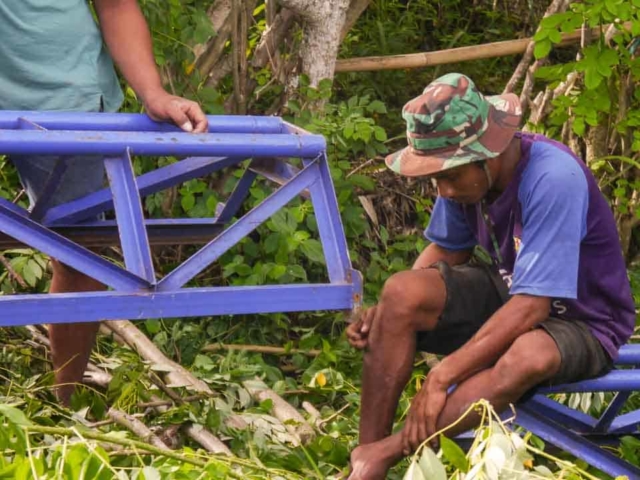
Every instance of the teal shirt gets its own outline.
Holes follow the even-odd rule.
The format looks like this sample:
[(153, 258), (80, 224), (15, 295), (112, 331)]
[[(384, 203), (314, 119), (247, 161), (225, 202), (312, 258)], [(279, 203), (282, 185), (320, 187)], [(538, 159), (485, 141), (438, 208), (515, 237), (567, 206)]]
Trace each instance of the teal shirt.
[(105, 111), (114, 112), (120, 108), (123, 97), (112, 61), (103, 43), (100, 31), (85, 0), (0, 0), (0, 110), (79, 111), (98, 111), (102, 100)]

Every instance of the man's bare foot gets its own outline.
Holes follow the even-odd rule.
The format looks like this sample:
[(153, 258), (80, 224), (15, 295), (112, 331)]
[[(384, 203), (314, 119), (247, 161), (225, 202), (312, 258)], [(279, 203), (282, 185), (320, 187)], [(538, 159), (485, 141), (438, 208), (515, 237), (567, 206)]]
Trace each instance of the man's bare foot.
[(389, 469), (399, 461), (402, 457), (402, 444), (400, 434), (396, 434), (374, 443), (358, 446), (351, 454), (351, 473), (347, 480), (384, 480)]

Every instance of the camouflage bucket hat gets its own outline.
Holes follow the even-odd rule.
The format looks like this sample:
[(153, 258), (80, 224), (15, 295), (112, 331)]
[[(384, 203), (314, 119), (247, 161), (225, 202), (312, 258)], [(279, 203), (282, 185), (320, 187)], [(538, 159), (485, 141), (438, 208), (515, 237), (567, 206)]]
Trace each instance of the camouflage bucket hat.
[(479, 92), (471, 79), (461, 74), (451, 73), (437, 79), (427, 86), (422, 94), (410, 101), (404, 106), (402, 115), (407, 124), (408, 147), (387, 157), (386, 164), (391, 170), (406, 176), (425, 176), (474, 162), (496, 157), (505, 150), (519, 126), (522, 114), (518, 97), (513, 94), (485, 97)]

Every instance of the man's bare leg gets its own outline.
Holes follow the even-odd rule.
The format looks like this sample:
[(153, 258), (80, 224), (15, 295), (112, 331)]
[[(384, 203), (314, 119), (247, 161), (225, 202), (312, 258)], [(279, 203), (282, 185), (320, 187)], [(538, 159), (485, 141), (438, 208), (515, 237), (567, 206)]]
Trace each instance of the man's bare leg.
[(412, 372), (416, 349), (416, 330), (433, 330), (444, 307), (446, 296), (446, 289), (439, 272), (435, 268), (402, 272), (391, 277), (386, 283), (381, 295), (369, 336), (367, 349), (364, 355), (361, 401), (361, 414), (359, 438), (360, 445), (372, 443), (389, 436), (400, 396)]
[[(81, 382), (99, 327), (99, 322), (89, 322), (85, 323), (61, 324), (53, 324), (49, 326), (49, 336), (51, 347), (53, 367), (55, 371), (56, 389), (56, 394), (61, 404), (68, 405), (76, 384)], [(55, 260), (52, 260), (53, 273), (50, 293), (84, 292), (105, 290), (105, 287), (101, 283)]]
[[(554, 340), (543, 329), (537, 329), (520, 336), (509, 350), (493, 367), (480, 372), (462, 383), (447, 399), (446, 405), (438, 420), (437, 429), (441, 430), (457, 421), (470, 405), (482, 398), (487, 399), (499, 413), (515, 402), (531, 388), (547, 379), (553, 377), (560, 367), (560, 353)], [(349, 480), (383, 480), (388, 470), (404, 456), (403, 451), (402, 433), (398, 433), (371, 444), (359, 446), (351, 455), (352, 473)], [(446, 436), (453, 437), (478, 425), (479, 419), (478, 415), (470, 415), (446, 432)]]

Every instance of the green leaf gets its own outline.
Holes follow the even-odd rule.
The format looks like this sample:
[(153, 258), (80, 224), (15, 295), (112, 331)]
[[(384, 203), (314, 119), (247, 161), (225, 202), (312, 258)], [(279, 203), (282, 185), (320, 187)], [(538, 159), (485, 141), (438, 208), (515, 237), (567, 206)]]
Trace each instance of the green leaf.
[(572, 128), (573, 131), (576, 135), (581, 136), (584, 134), (585, 130), (585, 125), (584, 118), (582, 117), (576, 117), (573, 123)]
[(306, 231), (296, 231), (293, 235), (293, 237), (296, 241), (301, 243), (310, 238), (310, 233)]
[(446, 471), (441, 461), (429, 447), (424, 447), (419, 462), (419, 466), (426, 479), (431, 480), (446, 480), (447, 478)]
[(186, 194), (188, 195), (183, 196), (181, 200), (181, 205), (183, 209), (185, 212), (189, 212), (195, 205), (195, 196), (191, 194)]
[(612, 72), (612, 66), (618, 64), (619, 60), (618, 53), (611, 49), (606, 49), (598, 56), (597, 61), (597, 68), (599, 73), (606, 77), (610, 76)]
[(23, 412), (16, 408), (5, 404), (0, 404), (0, 414), (4, 416), (7, 420), (15, 425), (26, 427), (32, 426), (33, 424), (25, 415)]
[(372, 102), (366, 107), (369, 112), (376, 113), (384, 114), (388, 112), (387, 111), (386, 107), (382, 101), (378, 100), (375, 100)]
[(157, 319), (148, 319), (144, 321), (144, 325), (149, 334), (155, 334), (159, 332), (161, 328), (161, 324), (159, 320)]
[(455, 467), (463, 472), (467, 472), (469, 469), (469, 462), (461, 448), (456, 443), (445, 436), (441, 435), (440, 438), (440, 443), (443, 454), (447, 461)]
[(346, 139), (350, 139), (353, 137), (354, 131), (354, 126), (352, 123), (348, 123), (343, 130), (343, 135)]
[(373, 191), (375, 188), (375, 183), (373, 179), (365, 175), (357, 174), (351, 175), (349, 179), (351, 183), (367, 191)]
[(421, 469), (414, 458), (411, 463), (405, 475), (404, 474), (403, 480), (427, 480), (424, 475)]
[(540, 22), (540, 29), (551, 29), (556, 27), (563, 22), (566, 18), (566, 14), (554, 14), (543, 18)]
[(295, 215), (293, 214), (287, 209), (286, 214), (287, 227), (290, 232), (295, 232), (297, 228), (298, 224), (298, 222)]
[[(295, 225), (291, 226), (287, 217), (286, 211), (280, 210), (272, 216), (269, 223), (272, 230), (286, 235), (290, 235), (294, 233), (295, 229)], [(295, 218), (294, 221), (295, 224)]]
[(592, 90), (597, 88), (600, 84), (602, 80), (602, 75), (598, 72), (597, 68), (587, 68), (585, 72), (585, 85), (587, 88)]
[(26, 263), (22, 271), (22, 275), (25, 281), (29, 286), (34, 287), (37, 283), (37, 279), (29, 263)]
[(301, 245), (301, 249), (305, 256), (311, 260), (320, 263), (325, 263), (324, 255), (321, 243), (317, 240), (313, 239), (306, 239)]
[(605, 0), (605, 6), (608, 11), (613, 15), (617, 16), (618, 14), (618, 7), (619, 3), (615, 0)]
[(287, 268), (283, 265), (276, 265), (269, 271), (268, 276), (273, 279), (276, 280), (280, 278), (287, 272)]
[(536, 43), (534, 49), (534, 55), (536, 59), (540, 59), (546, 57), (549, 53), (551, 49), (552, 44), (550, 40), (546, 39)]
[(245, 277), (251, 274), (252, 270), (250, 266), (246, 264), (240, 264), (236, 266), (235, 271), (238, 275)]
[(554, 29), (555, 30), (550, 30), (548, 37), (548, 38), (553, 44), (557, 44), (561, 42), (562, 38), (560, 33), (559, 31)]
[(295, 278), (299, 278), (306, 281), (307, 280), (307, 276), (306, 272), (301, 266), (297, 265), (292, 265), (288, 267), (287, 272), (288, 273)]
[[(540, 28), (535, 34), (533, 38), (534, 42), (540, 42), (544, 40), (548, 37), (549, 33), (551, 30), (548, 28)], [(541, 25), (542, 27), (542, 22)]]
[(142, 469), (141, 473), (143, 476), (144, 480), (162, 480), (162, 478), (160, 472), (155, 468), (150, 466), (146, 466)]
[(265, 253), (272, 253), (278, 250), (282, 236), (281, 238), (281, 233), (275, 232), (269, 235), (264, 242)]
[(375, 139), (381, 142), (383, 142), (387, 140), (387, 135), (385, 131), (382, 127), (378, 126), (374, 127), (374, 135)]
[(213, 195), (212, 195), (208, 197), (206, 201), (206, 205), (207, 209), (210, 214), (214, 214), (218, 203), (218, 199)]

